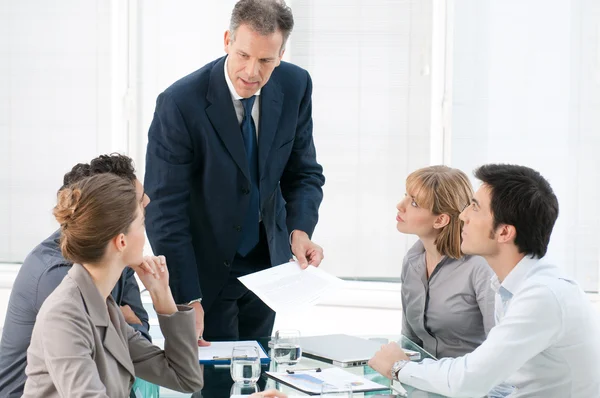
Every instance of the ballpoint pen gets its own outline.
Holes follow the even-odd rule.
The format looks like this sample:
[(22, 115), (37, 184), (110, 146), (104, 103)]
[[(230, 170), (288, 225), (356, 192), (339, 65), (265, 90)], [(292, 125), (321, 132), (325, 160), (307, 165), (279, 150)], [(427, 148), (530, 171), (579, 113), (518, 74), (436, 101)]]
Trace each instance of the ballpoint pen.
[(285, 371), (289, 374), (295, 374), (296, 372), (303, 371), (311, 371), (320, 372), (323, 370), (320, 368), (308, 368), (306, 369), (298, 369), (292, 370), (288, 369)]

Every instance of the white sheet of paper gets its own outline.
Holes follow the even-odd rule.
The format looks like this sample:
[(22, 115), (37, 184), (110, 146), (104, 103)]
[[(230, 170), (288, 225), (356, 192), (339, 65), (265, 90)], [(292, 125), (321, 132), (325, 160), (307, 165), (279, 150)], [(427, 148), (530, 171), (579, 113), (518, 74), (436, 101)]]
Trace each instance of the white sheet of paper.
[(265, 304), (278, 313), (297, 310), (303, 307), (307, 307), (315, 304), (325, 296), (331, 294), (344, 285), (344, 281), (314, 266), (309, 266), (303, 271), (297, 262), (290, 262), (238, 278), (246, 287), (257, 295)]

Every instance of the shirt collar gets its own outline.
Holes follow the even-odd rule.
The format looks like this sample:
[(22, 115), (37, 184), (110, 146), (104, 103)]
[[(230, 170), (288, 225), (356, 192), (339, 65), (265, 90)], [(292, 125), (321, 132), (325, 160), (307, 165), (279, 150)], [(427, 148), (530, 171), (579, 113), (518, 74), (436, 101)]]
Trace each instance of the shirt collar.
[[(233, 99), (238, 100), (242, 100), (243, 98), (237, 93), (229, 76), (227, 68), (228, 62), (228, 55), (225, 60), (224, 67), (224, 71), (225, 79), (229, 89), (231, 95)], [(261, 89), (260, 89), (253, 95), (258, 96), (259, 96), (261, 91)]]
[(527, 254), (513, 269), (506, 277), (501, 284), (496, 274), (491, 279), (491, 286), (493, 290), (504, 298), (510, 299), (517, 292), (519, 287), (525, 279), (530, 270), (539, 262), (539, 258), (532, 258)]

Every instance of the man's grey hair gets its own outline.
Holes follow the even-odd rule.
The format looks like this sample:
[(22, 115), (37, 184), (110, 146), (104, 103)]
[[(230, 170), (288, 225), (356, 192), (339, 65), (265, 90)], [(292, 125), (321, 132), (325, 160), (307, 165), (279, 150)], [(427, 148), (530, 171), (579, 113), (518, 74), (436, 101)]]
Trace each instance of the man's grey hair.
[(287, 6), (284, 0), (241, 0), (236, 3), (232, 12), (229, 30), (233, 41), (235, 38), (235, 34), (240, 25), (245, 24), (249, 25), (253, 30), (262, 35), (269, 35), (275, 33), (278, 29), (282, 34), (283, 38), (283, 42), (281, 50), (283, 51), (288, 38), (294, 26), (294, 20), (291, 8)]

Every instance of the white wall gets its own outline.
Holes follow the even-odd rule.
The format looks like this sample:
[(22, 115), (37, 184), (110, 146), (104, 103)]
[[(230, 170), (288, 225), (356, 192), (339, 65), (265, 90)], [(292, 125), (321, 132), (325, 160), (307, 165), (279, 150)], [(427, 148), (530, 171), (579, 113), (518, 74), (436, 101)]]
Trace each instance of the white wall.
[[(94, 2), (25, 0), (0, 2), (0, 261), (21, 261), (29, 250), (56, 227), (50, 211), (63, 174), (75, 163), (112, 150), (126, 150), (136, 161), (139, 174), (143, 177), (146, 136), (156, 96), (172, 82), (223, 54), (223, 36), (234, 1), (98, 0)], [(432, 74), (444, 73), (432, 66), (432, 1), (293, 0), (296, 23), (286, 58), (310, 70), (314, 80), (314, 115), (316, 148), (327, 178), (321, 220), (314, 237), (326, 250), (324, 268), (344, 277), (398, 277), (400, 260), (413, 238), (401, 236), (394, 229), (394, 205), (403, 193), (403, 180), (411, 170), (429, 163), (431, 150), (430, 119), (440, 100), (431, 96)], [(593, 0), (455, 1), (453, 65), (451, 164), (468, 171), (487, 161), (511, 161), (533, 165), (550, 178), (561, 200), (561, 214), (550, 253), (592, 291), (598, 288), (600, 242), (594, 235), (600, 218), (599, 201), (600, 97), (599, 2)]]
[(323, 268), (339, 276), (352, 277), (399, 277), (402, 257), (414, 238), (401, 235), (395, 229), (396, 204), (405, 192), (404, 181), (408, 173), (429, 163), (430, 150), (431, 72), (432, 2), (422, 0), (395, 2), (380, 0), (327, 1), (323, 0), (293, 0), (296, 24), (293, 35), (291, 60), (311, 72), (314, 87), (313, 96), (314, 135), (318, 159), (323, 166), (326, 179), (319, 223), (313, 237), (324, 249), (326, 257)]
[(131, 148), (131, 155), (136, 161), (138, 176), (143, 179), (145, 164), (145, 156), (147, 141), (147, 132), (153, 117), (156, 97), (175, 81), (200, 68), (207, 63), (224, 55), (224, 32), (228, 29), (230, 14), (236, 0), (203, 1), (191, 0), (170, 1), (166, 0), (137, 0), (137, 50), (133, 53), (137, 59), (136, 111), (137, 139), (135, 146)]
[(600, 150), (599, 85), (600, 62), (598, 57), (599, 13), (600, 3), (586, 0), (541, 0), (515, 1), (484, 0), (478, 1), (454, 0), (454, 31), (451, 160), (453, 166), (469, 171), (484, 163), (495, 162), (524, 164), (538, 170), (549, 179), (559, 199), (561, 213), (554, 230), (548, 257), (565, 268), (588, 290), (597, 290), (600, 242), (595, 233), (600, 217), (598, 205), (600, 198), (600, 163), (594, 154)]
[(21, 262), (30, 249), (58, 227), (51, 214), (57, 189), (62, 185), (62, 175), (78, 162), (86, 162), (99, 153), (112, 150), (111, 131), (112, 72), (111, 33), (112, 13), (111, 2), (101, 0), (93, 1), (63, 0), (56, 2), (30, 0), (0, 1), (0, 261)]

